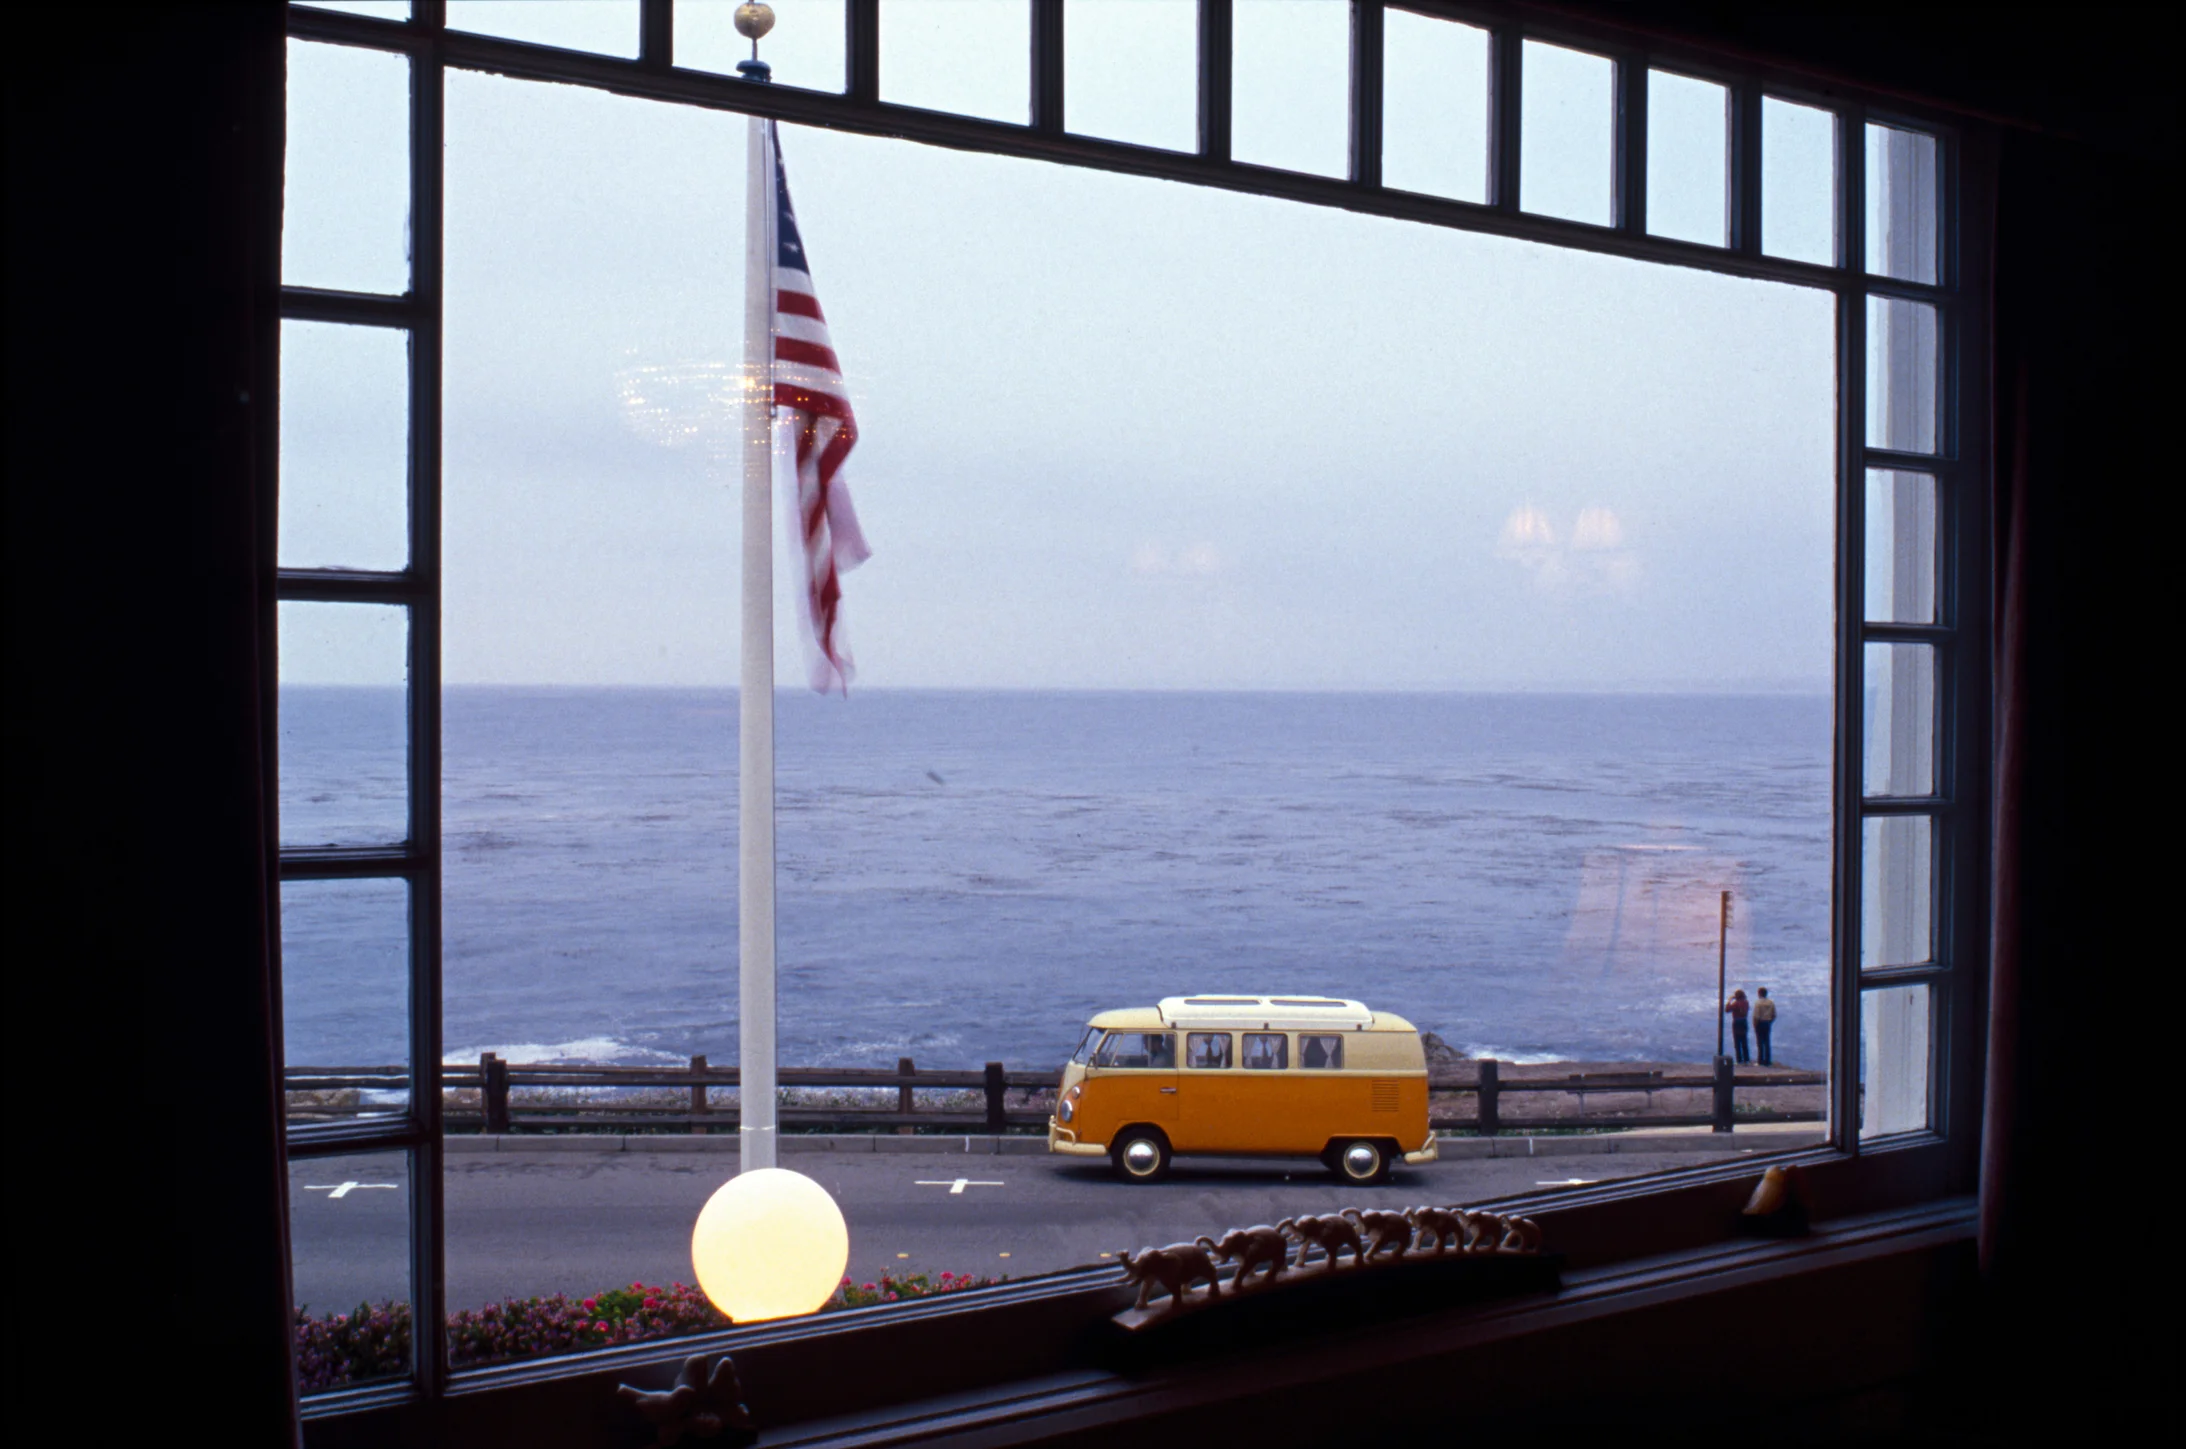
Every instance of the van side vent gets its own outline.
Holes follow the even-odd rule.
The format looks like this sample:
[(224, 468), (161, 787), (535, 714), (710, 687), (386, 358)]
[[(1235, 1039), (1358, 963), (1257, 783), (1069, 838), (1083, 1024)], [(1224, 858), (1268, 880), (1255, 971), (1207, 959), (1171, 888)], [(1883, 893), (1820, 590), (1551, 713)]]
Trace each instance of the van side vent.
[(1371, 1083), (1371, 1111), (1395, 1113), (1399, 1108), (1399, 1087), (1397, 1082), (1377, 1080)]

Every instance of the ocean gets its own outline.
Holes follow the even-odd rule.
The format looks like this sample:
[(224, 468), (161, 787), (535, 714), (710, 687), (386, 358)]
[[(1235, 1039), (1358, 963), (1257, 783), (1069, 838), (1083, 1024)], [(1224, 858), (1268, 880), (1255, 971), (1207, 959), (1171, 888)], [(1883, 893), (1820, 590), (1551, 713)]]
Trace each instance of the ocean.
[[(1828, 1040), (1831, 707), (1827, 697), (1674, 695), (861, 691), (844, 700), (786, 691), (777, 696), (779, 1036), (784, 1065), (1058, 1066), (1093, 1012), (1198, 991), (1341, 994), (1405, 1016), (1462, 1052), (1514, 1061), (1703, 1060), (1714, 1051), (1719, 893), (1732, 892), (1729, 983), (1778, 1000), (1777, 1059), (1819, 1068)], [(736, 694), (724, 689), (448, 687), (444, 692), (444, 1042), (448, 1060), (679, 1062), (736, 1060)], [(396, 1062), (405, 1055), (403, 887), (385, 882), (298, 882), (282, 892), (287, 1060), (318, 1065)], [(282, 691), (283, 839), (290, 843), (379, 843), (402, 835), (402, 701), (395, 690), (289, 686)]]

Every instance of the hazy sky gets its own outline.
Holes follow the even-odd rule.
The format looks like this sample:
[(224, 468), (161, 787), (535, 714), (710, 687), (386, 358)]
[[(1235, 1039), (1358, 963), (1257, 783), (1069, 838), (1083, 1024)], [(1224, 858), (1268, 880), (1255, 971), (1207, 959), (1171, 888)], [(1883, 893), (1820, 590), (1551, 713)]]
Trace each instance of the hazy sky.
[[(1829, 294), (1052, 165), (785, 126), (786, 172), (864, 436), (847, 470), (875, 556), (845, 584), (861, 686), (1828, 689), (1831, 652), (1833, 333)], [(728, 684), (735, 676), (736, 518), (717, 395), (741, 348), (744, 119), (454, 71), (448, 76), (445, 440), (446, 678), (451, 682)], [(355, 329), (288, 324), (284, 384), (284, 563), (400, 566), (400, 339)], [(289, 280), (399, 291), (403, 283), (401, 61), (300, 43), (292, 49)], [(1309, 170), (1342, 166), (1342, 5), (1240, 6), (1239, 154)], [(1188, 6), (1070, 7), (1072, 125), (1156, 143), (1190, 144)], [(1021, 4), (985, 12), (956, 0), (905, 13), (886, 0), (884, 95), (1007, 116), (1023, 109)], [(1454, 195), (1478, 187), (1481, 101), (1470, 31), (1421, 20), (1392, 71), (1392, 179)], [(1579, 214), (1606, 200), (1608, 114), (1589, 60), (1530, 52), (1528, 90), (1543, 114), (1527, 159), (1528, 204)], [(1704, 234), (1721, 222), (1711, 94), (1664, 81), (1651, 190), (1665, 225)], [(333, 609), (284, 635), (284, 672), (297, 683), (384, 677), (385, 614)], [(782, 75), (827, 76), (840, 40), (784, 5)], [(800, 679), (787, 556), (779, 563), (782, 678)], [(1828, 178), (1774, 159), (1779, 212)], [(626, 7), (561, 7), (608, 39)], [(1286, 70), (1327, 94), (1272, 105)]]

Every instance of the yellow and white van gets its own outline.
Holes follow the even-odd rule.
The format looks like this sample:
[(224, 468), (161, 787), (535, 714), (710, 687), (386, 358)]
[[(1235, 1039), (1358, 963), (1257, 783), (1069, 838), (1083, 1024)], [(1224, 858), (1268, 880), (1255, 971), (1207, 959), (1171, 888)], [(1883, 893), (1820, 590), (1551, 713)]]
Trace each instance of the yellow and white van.
[(1049, 1124), (1049, 1150), (1063, 1155), (1109, 1158), (1126, 1181), (1155, 1181), (1167, 1173), (1173, 1154), (1298, 1155), (1317, 1157), (1344, 1179), (1362, 1184), (1382, 1180), (1397, 1159), (1416, 1164), (1435, 1160), (1437, 1147), (1428, 1122), (1426, 1054), (1412, 1023), (1354, 1000), (1307, 996), (1206, 995), (1164, 998), (1156, 1007), (1107, 1011), (1094, 1016), (1061, 1079), (1057, 1109)]

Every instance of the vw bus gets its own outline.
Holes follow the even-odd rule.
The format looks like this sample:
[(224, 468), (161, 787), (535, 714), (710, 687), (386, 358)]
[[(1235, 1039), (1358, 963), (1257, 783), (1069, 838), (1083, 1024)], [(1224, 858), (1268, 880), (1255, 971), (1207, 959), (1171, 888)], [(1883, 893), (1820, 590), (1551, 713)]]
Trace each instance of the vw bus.
[(1157, 1006), (1096, 1014), (1063, 1073), (1049, 1131), (1049, 1150), (1060, 1155), (1109, 1158), (1118, 1176), (1133, 1183), (1160, 1180), (1176, 1154), (1314, 1156), (1347, 1181), (1364, 1184), (1384, 1180), (1397, 1158), (1414, 1165), (1435, 1160), (1438, 1151), (1429, 1124), (1425, 1053), (1412, 1023), (1354, 1000), (1308, 996), (1206, 995), (1164, 998)]

